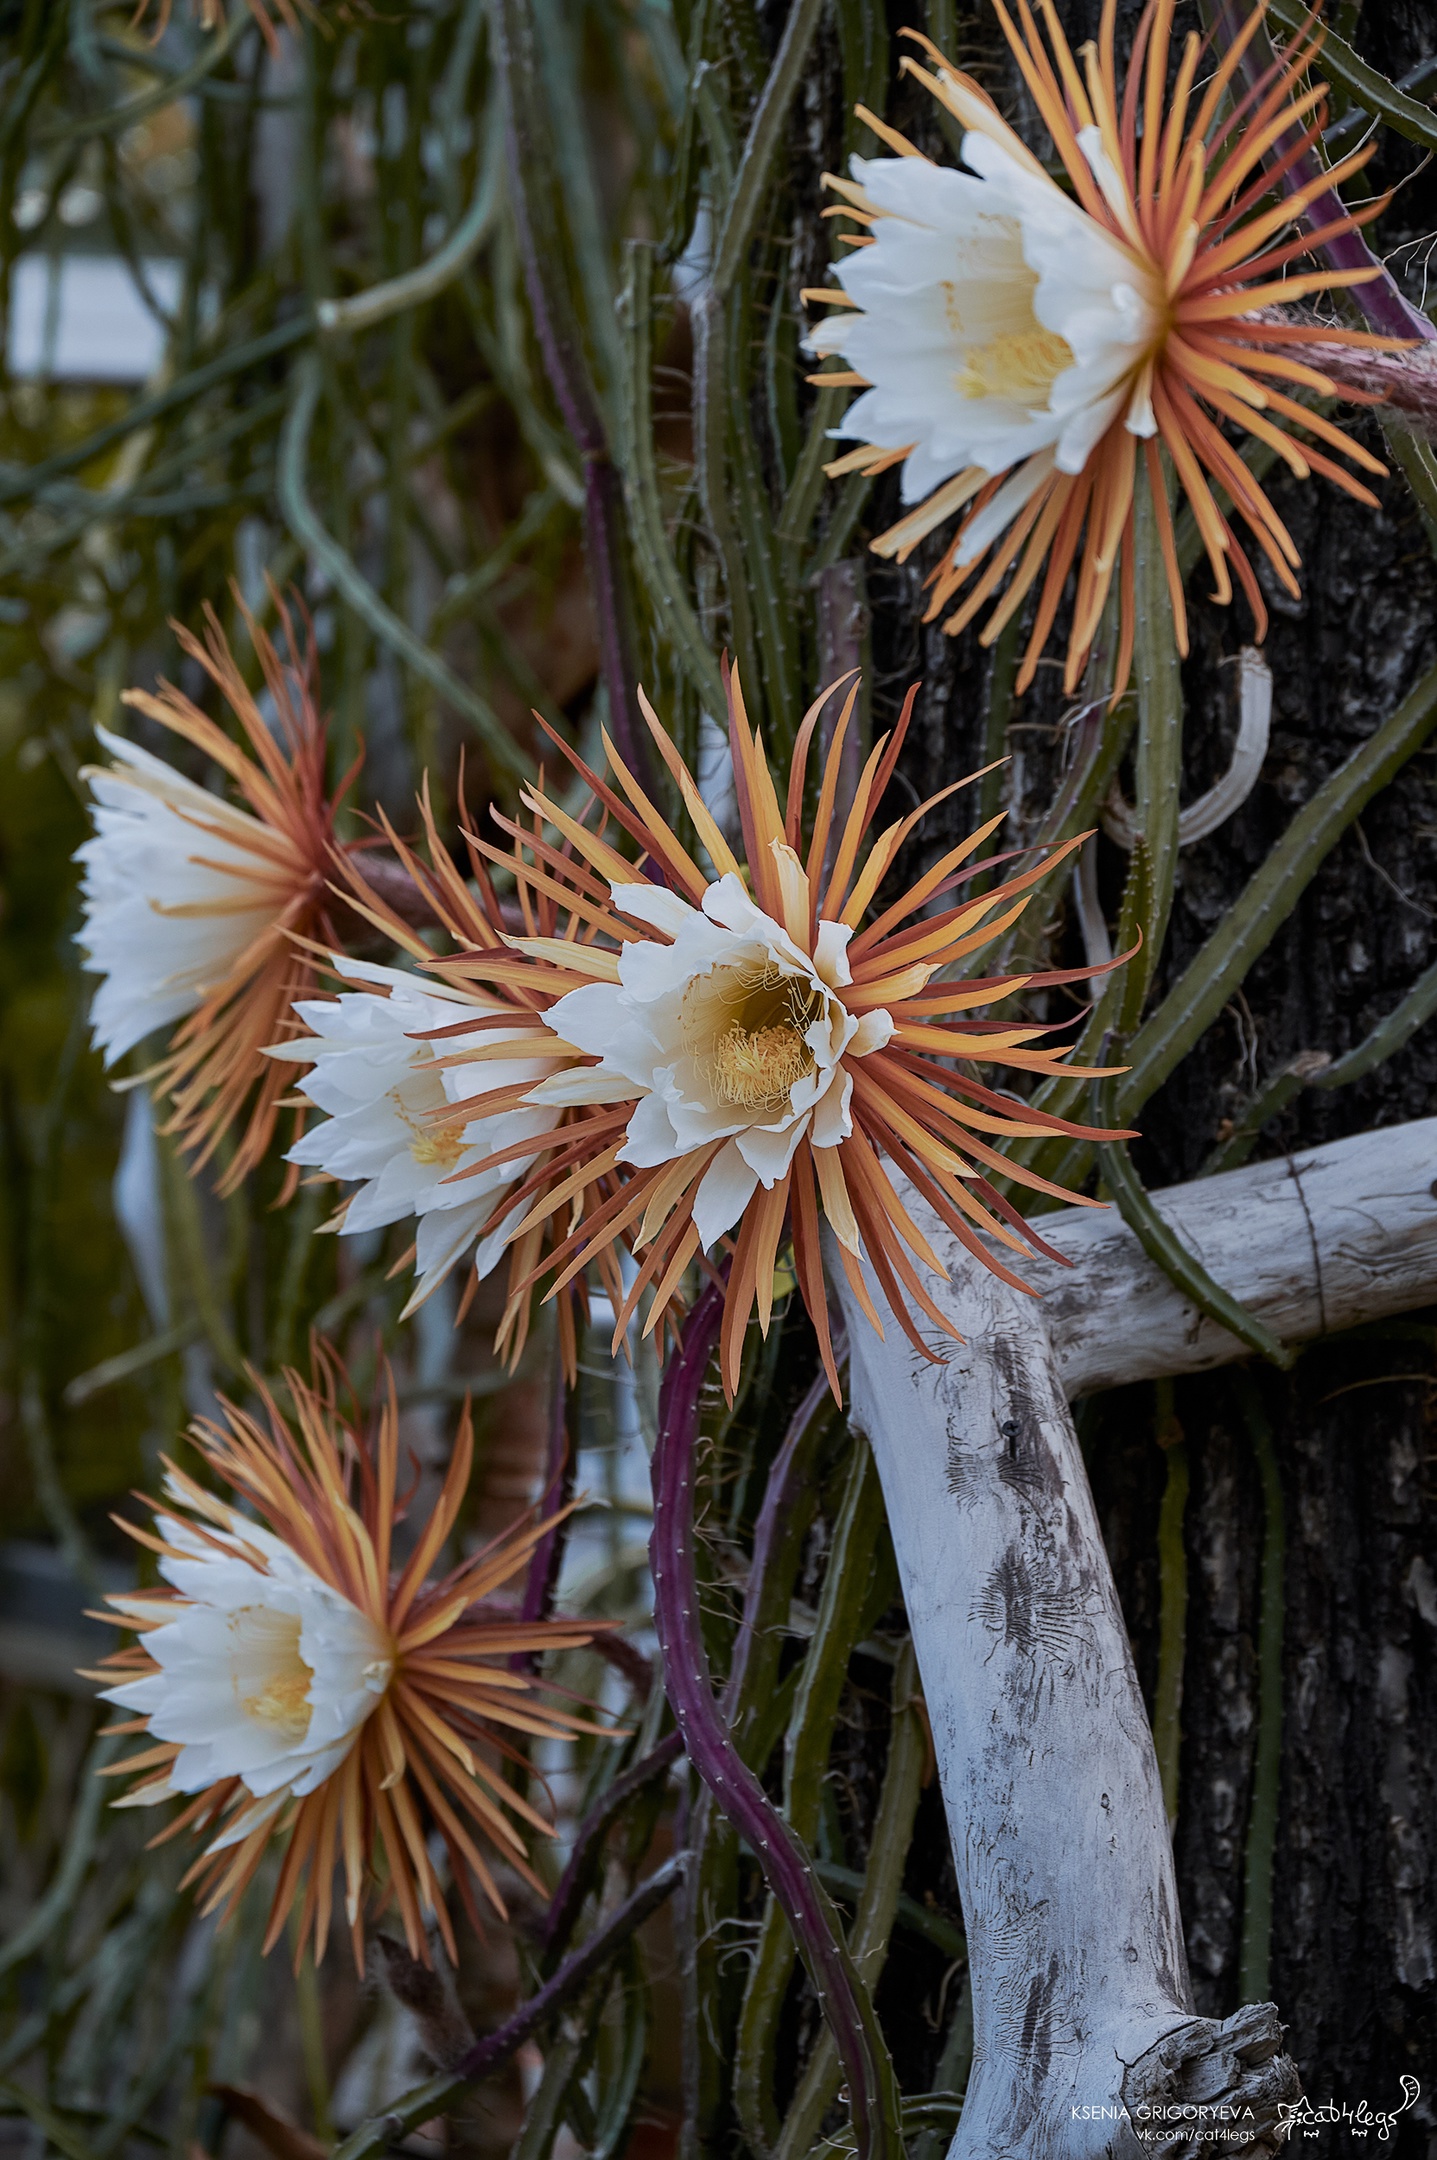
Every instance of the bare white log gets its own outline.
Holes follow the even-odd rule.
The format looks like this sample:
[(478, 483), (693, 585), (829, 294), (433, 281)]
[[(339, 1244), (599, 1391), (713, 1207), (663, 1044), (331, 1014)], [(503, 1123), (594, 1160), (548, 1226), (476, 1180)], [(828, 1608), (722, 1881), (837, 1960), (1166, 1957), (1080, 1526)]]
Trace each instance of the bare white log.
[[(1296, 1343), (1437, 1299), (1437, 1117), (1375, 1131), (1156, 1193), (1157, 1210), (1213, 1277), (1285, 1342)], [(1207, 1369), (1248, 1354), (1241, 1342), (1196, 1309), (1148, 1257), (1116, 1211), (1069, 1208), (1040, 1218), (1035, 1225), (1071, 1267), (1038, 1260), (1019, 1269), (1041, 1297), (1043, 1319), (1068, 1398), (1128, 1382)]]
[[(1114, 1215), (1073, 1209), (1042, 1224), (1077, 1269), (1046, 1268), (1041, 1300), (1020, 1295), (978, 1266), (910, 1194), (908, 1201), (951, 1273), (939, 1296), (966, 1342), (934, 1341), (946, 1363), (927, 1364), (894, 1326), (880, 1341), (840, 1281), (849, 1327), (853, 1419), (875, 1449), (935, 1742), (969, 1940), (974, 2022), (974, 2065), (950, 2160), (1132, 2160), (1140, 2152), (1184, 2160), (1275, 2152), (1298, 2084), (1274, 2005), (1248, 2006), (1221, 2024), (1194, 2016), (1156, 1755), (1066, 1398), (1088, 1387), (1219, 1363), (1242, 1348), (1185, 1304)], [(1437, 1119), (1170, 1191), (1160, 1207), (1216, 1277), (1292, 1340), (1437, 1296)]]

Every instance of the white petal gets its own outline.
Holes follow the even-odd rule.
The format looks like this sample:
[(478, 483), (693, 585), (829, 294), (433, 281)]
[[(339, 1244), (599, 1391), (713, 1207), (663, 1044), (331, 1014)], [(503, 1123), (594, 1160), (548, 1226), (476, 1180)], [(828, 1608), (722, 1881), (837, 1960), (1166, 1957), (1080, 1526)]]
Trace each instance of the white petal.
[(700, 1181), (694, 1197), (693, 1219), (705, 1251), (738, 1220), (757, 1187), (758, 1176), (743, 1159), (735, 1143), (731, 1140), (719, 1153)]
[(274, 1820), (279, 1813), (287, 1796), (282, 1789), (272, 1795), (237, 1810), (206, 1847), (207, 1852), (216, 1852), (228, 1849), (239, 1843), (253, 1831)]
[(273, 925), (284, 873), (265, 868), (272, 882), (257, 886), (255, 840), (272, 852), (272, 839), (257, 821), (187, 781), (158, 759), (113, 737), (101, 737), (123, 763), (86, 772), (93, 800), (94, 835), (75, 852), (81, 866), (84, 919), (78, 937), (87, 969), (104, 977), (92, 1002), (91, 1028), (108, 1064), (151, 1033), (196, 1009), (208, 990), (226, 979), (249, 946)]
[(851, 1056), (864, 1056), (885, 1047), (892, 1038), (896, 1024), (888, 1010), (877, 1008), (862, 1016), (846, 1049)]
[[(351, 993), (296, 1008), (314, 1032), (300, 1046), (313, 1063), (299, 1087), (325, 1115), (290, 1149), (288, 1159), (354, 1185), (342, 1228), (351, 1236), (404, 1219), (439, 1214), (464, 1218), (420, 1236), (421, 1297), (439, 1280), (490, 1213), (496, 1194), (524, 1174), (521, 1158), (472, 1178), (462, 1175), (485, 1156), (552, 1127), (557, 1111), (544, 1106), (472, 1118), (457, 1142), (450, 1127), (442, 1136), (433, 1120), (448, 1104), (506, 1087), (538, 1082), (552, 1071), (549, 1060), (526, 1055), (438, 1069), (427, 1031), (452, 1025), (456, 1009), (470, 1002), (446, 992), (437, 995), (412, 971), (345, 962), (344, 969), (389, 994)], [(527, 1035), (524, 1026), (445, 1036), (437, 1047), (440, 1055)], [(436, 1243), (446, 1248), (443, 1260), (424, 1256)]]
[(436, 1210), (420, 1218), (416, 1235), (416, 1279), (414, 1287), (400, 1315), (401, 1319), (409, 1318), (448, 1275), (473, 1243), (481, 1224), (487, 1220), (494, 1203), (488, 1199), (482, 1206), (468, 1211)]
[(525, 1102), (555, 1108), (572, 1105), (613, 1103), (633, 1097), (636, 1085), (622, 1073), (608, 1074), (602, 1066), (570, 1068), (538, 1083), (526, 1093)]
[(746, 1163), (766, 1189), (771, 1189), (789, 1170), (795, 1153), (808, 1128), (809, 1119), (806, 1114), (788, 1119), (778, 1127), (751, 1126), (736, 1136), (735, 1144)]
[(614, 906), (627, 915), (673, 937), (679, 936), (698, 914), (696, 908), (665, 887), (646, 880), (640, 883), (610, 884), (610, 892)]
[(753, 902), (736, 875), (729, 873), (705, 891), (704, 912), (713, 923), (744, 936), (788, 966), (804, 974), (812, 972), (809, 959), (780, 925)]
[(560, 1039), (589, 1055), (602, 1055), (613, 1038), (616, 1026), (623, 1016), (622, 993), (617, 985), (597, 983), (578, 988), (561, 997), (542, 1014), (543, 1023)]
[[(1162, 299), (1139, 258), (1055, 184), (1002, 120), (956, 90), (972, 122), (962, 144), (967, 174), (914, 158), (853, 160), (852, 171), (879, 210), (869, 243), (838, 267), (837, 276), (857, 308), (816, 326), (808, 340), (813, 351), (838, 351), (872, 385), (852, 403), (837, 433), (882, 448), (911, 447), (903, 471), (903, 500), (920, 503), (944, 481), (970, 467), (996, 475), (1055, 452), (1059, 470), (1079, 472), (1118, 410), (1161, 331)], [(1005, 528), (1003, 515), (962, 556), (971, 561)], [(1097, 159), (1099, 185), (1123, 190)]]
[(523, 1218), (521, 1210), (514, 1210), (476, 1246), (473, 1264), (476, 1275), (481, 1281), (496, 1267)]
[(958, 560), (964, 563), (975, 560), (998, 538), (1052, 473), (1055, 462), (1050, 452), (1029, 459), (997, 492), (987, 505), (970, 522), (957, 552)]
[(167, 1778), (124, 1792), (110, 1803), (115, 1809), (149, 1807), (178, 1795), (182, 1790)]
[(655, 1092), (645, 1096), (636, 1105), (630, 1120), (620, 1159), (637, 1167), (656, 1167), (672, 1160), (686, 1149), (679, 1139), (662, 1094)]
[(335, 970), (344, 978), (391, 987), (400, 991), (467, 1007), (481, 1013), (503, 1009), (498, 1001), (487, 996), (484, 991), (466, 984), (462, 990), (453, 987), (438, 976), (418, 975), (412, 969), (390, 966), (337, 953), (330, 955)]
[(1081, 473), (1095, 448), (1120, 410), (1126, 391), (1124, 384), (1120, 384), (1108, 396), (1091, 402), (1063, 428), (1054, 457), (1056, 469), (1069, 474)]
[(650, 1019), (653, 1003), (672, 997), (694, 975), (724, 959), (732, 950), (732, 939), (696, 910), (691, 921), (672, 946), (643, 941), (626, 945), (618, 960), (625, 1008), (636, 1018)]
[(851, 1110), (852, 1080), (849, 1072), (843, 1071), (815, 1108), (810, 1127), (811, 1144), (818, 1147), (836, 1146), (849, 1137), (852, 1130)]
[(813, 960), (814, 970), (824, 983), (835, 988), (849, 985), (852, 981), (851, 966), (848, 957), (848, 947), (854, 931), (847, 925), (821, 918), (818, 924)]
[(238, 1777), (256, 1797), (300, 1795), (315, 1788), (336, 1768), (387, 1686), (393, 1663), (387, 1639), (374, 1623), (271, 1533), (237, 1518), (232, 1542), (250, 1545), (260, 1564), (219, 1552), (174, 1518), (161, 1516), (161, 1530), (181, 1551), (164, 1559), (163, 1570), (184, 1594), (163, 1624), (146, 1631), (145, 1648), (161, 1669), (122, 1688), (132, 1707), (144, 1709), (154, 1738), (175, 1743), (179, 1750), (168, 1779), (176, 1791), (195, 1792), (220, 1779)]

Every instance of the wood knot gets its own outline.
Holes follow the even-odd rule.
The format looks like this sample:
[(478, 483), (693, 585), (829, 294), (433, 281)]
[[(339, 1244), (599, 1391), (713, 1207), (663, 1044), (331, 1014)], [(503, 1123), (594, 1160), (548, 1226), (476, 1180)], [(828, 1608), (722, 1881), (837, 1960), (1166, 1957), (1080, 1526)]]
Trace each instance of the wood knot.
[(1285, 2140), (1283, 2105), (1301, 2096), (1301, 2082), (1295, 2063), (1281, 2050), (1284, 2031), (1275, 2004), (1246, 2005), (1224, 2021), (1195, 2019), (1169, 2032), (1125, 2071), (1121, 2092), (1138, 2144), (1152, 2160), (1267, 2160)]

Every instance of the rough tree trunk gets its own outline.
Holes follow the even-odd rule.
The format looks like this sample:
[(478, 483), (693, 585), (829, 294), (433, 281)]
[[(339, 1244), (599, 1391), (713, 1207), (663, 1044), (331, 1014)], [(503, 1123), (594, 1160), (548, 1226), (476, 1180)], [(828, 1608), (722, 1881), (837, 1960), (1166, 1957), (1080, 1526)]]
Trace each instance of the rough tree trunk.
[[(1306, 2089), (1316, 2098), (1397, 2107), (1404, 2073), (1426, 2086), (1383, 2150), (1427, 2156), (1437, 2140), (1437, 1947), (1432, 1916), (1437, 1885), (1437, 1569), (1434, 1565), (1434, 1316), (1430, 1313), (1310, 1348), (1292, 1373), (1255, 1376), (1274, 1439), (1286, 1543), (1281, 1609), (1281, 1749), (1268, 1973)], [(1178, 1523), (1185, 1560), (1176, 1872), (1197, 2010), (1224, 2017), (1238, 2007), (1258, 1750), (1264, 1497), (1251, 1437), (1228, 1373), (1180, 1379), (1169, 1406), (1147, 1382), (1088, 1399), (1078, 1423), (1142, 1692), (1152, 1710), (1160, 1665), (1159, 1519), (1174, 1439), (1184, 1443), (1191, 1486)], [(1304, 556), (1300, 603), (1267, 589), (1274, 699), (1271, 747), (1258, 786), (1234, 819), (1186, 852), (1154, 997), (1177, 979), (1296, 812), (1437, 660), (1437, 578), (1429, 536), (1403, 482), (1391, 478), (1378, 513), (1350, 504), (1324, 483), (1268, 482)], [(1304, 1049), (1340, 1054), (1360, 1041), (1437, 957), (1437, 751), (1428, 746), (1346, 834), (1220, 1020), (1143, 1112), (1133, 1160), (1154, 1189), (1193, 1177), (1258, 1086)], [(887, 724), (907, 682), (925, 683), (905, 775), (919, 797), (983, 762), (987, 653), (919, 623), (933, 548), (903, 568), (867, 562), (876, 727)], [(1260, 1156), (1431, 1114), (1437, 1106), (1437, 1028), (1429, 1024), (1391, 1061), (1344, 1091), (1303, 1093), (1261, 1137)], [(1225, 771), (1237, 726), (1236, 657), (1253, 632), (1243, 607), (1211, 608), (1202, 571), (1190, 581), (1194, 652), (1185, 666), (1185, 802)], [(1009, 846), (1035, 831), (1062, 770), (1064, 709), (1055, 672), (1047, 669), (1013, 715)], [(1433, 51), (1433, 11), (1410, 0), (1367, 0), (1353, 33), (1357, 47), (1394, 79)], [(1383, 254), (1437, 226), (1432, 170), (1408, 180), (1379, 229)], [(984, 59), (997, 94), (1014, 99), (988, 28), (959, 9), (960, 57)], [(1370, 177), (1377, 190), (1412, 172), (1418, 153), (1390, 137)], [(1125, 859), (1103, 839), (1098, 876), (1110, 924), (1115, 917)], [(1098, 7), (1076, 0), (1059, 8), (1074, 40), (1096, 33)], [(877, 532), (895, 515), (896, 490), (881, 482), (864, 524)], [(935, 855), (969, 815), (960, 795), (946, 835), (941, 811), (926, 836)], [(922, 126), (920, 99), (889, 107), (894, 124)], [(906, 2015), (897, 1975), (885, 1999), (893, 2025)], [(1072, 923), (1055, 948), (1067, 962), (1082, 958)], [(1137, 8), (1119, 6), (1119, 41), (1130, 35)], [(1325, 2132), (1317, 2151), (1343, 2150), (1343, 2133)]]

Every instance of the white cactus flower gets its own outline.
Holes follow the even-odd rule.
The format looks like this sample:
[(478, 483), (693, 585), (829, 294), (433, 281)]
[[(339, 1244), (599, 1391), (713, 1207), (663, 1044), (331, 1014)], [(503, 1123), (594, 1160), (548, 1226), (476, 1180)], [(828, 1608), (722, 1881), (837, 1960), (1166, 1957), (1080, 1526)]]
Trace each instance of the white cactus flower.
[(266, 941), (308, 865), (276, 860), (276, 835), (257, 819), (188, 780), (161, 759), (101, 728), (97, 736), (115, 763), (88, 769), (95, 830), (74, 858), (83, 866), (81, 944), (86, 969), (103, 976), (92, 1003), (91, 1030), (108, 1066), (147, 1036), (195, 1011), (245, 966), (258, 943)]
[(806, 343), (818, 355), (842, 354), (871, 385), (852, 403), (835, 433), (886, 449), (904, 450), (902, 499), (917, 504), (958, 473), (971, 474), (970, 497), (986, 478), (1031, 459), (1022, 481), (964, 534), (964, 560), (975, 559), (1018, 512), (1042, 479), (1054, 470), (1076, 475), (1125, 404), (1127, 428), (1140, 436), (1156, 431), (1144, 369), (1161, 326), (1163, 294), (1140, 261), (1058, 187), (1016, 141), (973, 129), (963, 139), (968, 174), (915, 158), (852, 160), (853, 181), (876, 212), (872, 242), (837, 265), (838, 281), (854, 306), (815, 326)]
[[(298, 1083), (300, 1092), (324, 1114), (289, 1151), (287, 1160), (357, 1185), (339, 1227), (349, 1235), (417, 1217), (415, 1290), (405, 1311), (415, 1309), (472, 1245), (480, 1277), (492, 1270), (516, 1226), (512, 1213), (485, 1231), (499, 1201), (522, 1179), (528, 1159), (516, 1158), (466, 1177), (465, 1173), (491, 1153), (551, 1130), (558, 1111), (520, 1105), (461, 1125), (436, 1121), (435, 1112), (496, 1090), (530, 1086), (552, 1070), (553, 1056), (533, 1056), (533, 1024), (517, 1013), (513, 1028), (484, 1027), (431, 1042), (421, 1038), (470, 1014), (478, 1021), (508, 1009), (482, 995), (453, 993), (403, 970), (334, 956), (333, 967), (346, 979), (372, 985), (372, 989), (302, 1002), (294, 1008), (310, 1034), (272, 1047), (270, 1055), (311, 1067)], [(467, 1064), (441, 1065), (437, 1060), (511, 1041), (524, 1043), (522, 1054)]]
[(542, 1015), (547, 1024), (575, 1049), (600, 1058), (599, 1065), (556, 1075), (530, 1092), (537, 1104), (603, 1103), (638, 1096), (619, 1159), (643, 1168), (660, 1167), (720, 1139), (728, 1139), (699, 1183), (692, 1217), (706, 1247), (733, 1225), (760, 1184), (767, 1189), (786, 1176), (801, 1141), (832, 1148), (850, 1136), (852, 1080), (842, 1061), (883, 1048), (894, 1027), (885, 1010), (852, 1015), (836, 992), (852, 980), (847, 958), (850, 927), (820, 920), (811, 959), (780, 924), (751, 901), (738, 877), (730, 873), (708, 887), (700, 909), (655, 885), (612, 885), (614, 908), (673, 938), (667, 946), (646, 940), (624, 944), (618, 958), (618, 984), (596, 983), (568, 992)]
[[(279, 1537), (225, 1507), (216, 1507), (229, 1524), (199, 1532), (177, 1517), (162, 1513), (157, 1525), (170, 1550), (161, 1556), (160, 1574), (181, 1596), (165, 1604), (166, 1620), (145, 1630), (144, 1651), (159, 1669), (105, 1690), (105, 1699), (146, 1716), (152, 1737), (179, 1747), (162, 1784), (146, 1784), (128, 1803), (148, 1805), (176, 1793), (196, 1793), (235, 1777), (263, 1808), (245, 1809), (224, 1835), (231, 1844), (273, 1814), (286, 1799), (304, 1797), (334, 1773), (388, 1686), (394, 1665), (393, 1646), (372, 1619), (309, 1568)], [(111, 1603), (137, 1620), (154, 1621), (154, 1600), (113, 1597)], [(168, 1480), (167, 1496), (182, 1503), (185, 1495)]]

